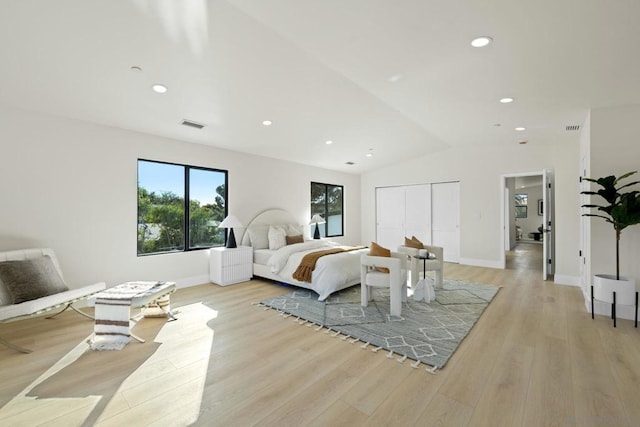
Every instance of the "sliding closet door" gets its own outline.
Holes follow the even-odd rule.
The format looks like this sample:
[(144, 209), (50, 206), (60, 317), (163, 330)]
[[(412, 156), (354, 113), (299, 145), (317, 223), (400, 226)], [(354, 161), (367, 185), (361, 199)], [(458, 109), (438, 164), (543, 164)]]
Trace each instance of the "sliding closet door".
[(423, 184), (419, 185), (405, 186), (405, 235), (408, 237), (415, 236), (421, 241), (426, 244), (430, 244), (432, 240), (431, 225), (431, 184)]
[(432, 196), (432, 221), (433, 245), (444, 247), (444, 260), (447, 262), (459, 262), (460, 254), (460, 231), (459, 227), (460, 219), (460, 189), (459, 182), (452, 182), (450, 183), (444, 183), (432, 184), (431, 194)]
[(399, 245), (404, 244), (404, 222), (405, 200), (405, 192), (403, 187), (376, 188), (376, 242), (382, 246), (395, 251)]

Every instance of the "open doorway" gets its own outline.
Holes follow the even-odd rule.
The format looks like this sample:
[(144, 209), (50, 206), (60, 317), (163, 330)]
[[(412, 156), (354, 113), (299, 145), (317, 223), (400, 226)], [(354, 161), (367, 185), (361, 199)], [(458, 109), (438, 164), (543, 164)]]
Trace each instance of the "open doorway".
[(553, 257), (551, 252), (553, 235), (550, 221), (551, 197), (550, 173), (546, 171), (538, 172), (503, 175), (501, 189), (504, 193), (503, 204), (503, 216), (502, 220), (504, 236), (503, 241), (503, 265), (505, 269), (537, 271), (541, 273), (545, 281), (552, 270)]
[(544, 238), (542, 219), (542, 213), (539, 208), (542, 203), (542, 175), (531, 175), (511, 177), (507, 178), (507, 188), (512, 196), (508, 200), (509, 209), (513, 212), (513, 222), (509, 222), (509, 234), (514, 236), (509, 243), (509, 247), (505, 248), (505, 269), (537, 271), (542, 272), (542, 245)]

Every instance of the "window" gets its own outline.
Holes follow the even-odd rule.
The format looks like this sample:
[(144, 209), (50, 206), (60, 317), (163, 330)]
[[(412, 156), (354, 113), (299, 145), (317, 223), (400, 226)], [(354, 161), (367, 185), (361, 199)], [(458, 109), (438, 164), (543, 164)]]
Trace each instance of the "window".
[(515, 218), (527, 218), (528, 202), (528, 194), (515, 194), (514, 198), (515, 206)]
[[(318, 225), (321, 237), (335, 237), (344, 235), (343, 228), (343, 186), (311, 182), (311, 216), (319, 213), (326, 222)], [(311, 232), (314, 232), (313, 226)]]
[(227, 171), (138, 159), (138, 210), (137, 233), (137, 255), (145, 255), (207, 248), (225, 244), (225, 229), (217, 227), (226, 215), (227, 185)]

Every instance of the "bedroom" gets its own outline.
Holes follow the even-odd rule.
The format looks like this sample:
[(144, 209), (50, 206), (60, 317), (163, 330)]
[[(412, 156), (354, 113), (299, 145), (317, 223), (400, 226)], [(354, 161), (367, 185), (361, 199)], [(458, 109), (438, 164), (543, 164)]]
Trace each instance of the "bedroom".
[[(609, 106), (594, 109), (583, 118), (581, 131), (567, 143), (550, 145), (469, 146), (413, 156), (360, 173), (340, 171), (272, 158), (187, 142), (187, 138), (156, 136), (151, 130), (135, 132), (99, 122), (99, 111), (93, 119), (80, 120), (55, 116), (47, 112), (46, 100), (39, 101), (39, 93), (32, 93), (15, 103), (9, 103), (7, 95), (2, 97), (0, 111), (0, 193), (5, 201), (0, 210), (0, 250), (46, 245), (56, 249), (69, 283), (88, 283), (101, 279), (111, 285), (135, 278), (164, 278), (176, 280), (181, 287), (208, 282), (208, 251), (136, 257), (135, 208), (136, 159), (143, 158), (229, 170), (229, 206), (244, 223), (266, 208), (279, 207), (286, 209), (303, 223), (309, 220), (309, 184), (313, 181), (343, 185), (345, 189), (345, 236), (337, 240), (347, 244), (366, 244), (375, 239), (375, 187), (456, 180), (461, 182), (461, 256), (465, 265), (496, 267), (500, 258), (500, 175), (554, 169), (556, 181), (556, 281), (572, 285), (580, 284), (578, 176), (582, 154), (587, 150), (591, 172), (595, 175), (636, 169), (640, 149), (636, 143), (639, 134), (634, 125), (640, 118), (638, 98), (629, 99), (621, 95)], [(605, 228), (594, 224), (591, 270), (604, 269), (605, 247), (596, 243), (610, 238)], [(632, 276), (640, 277), (640, 268), (629, 254), (625, 261)], [(324, 158), (332, 156), (322, 136), (315, 156)], [(639, 229), (629, 233), (628, 247), (636, 247), (640, 238)], [(622, 88), (635, 96), (639, 90), (637, 84)], [(129, 73), (130, 61), (123, 61), (124, 73)], [(367, 161), (363, 155), (356, 161), (360, 164)], [(72, 90), (66, 102), (73, 103)], [(637, 70), (623, 62), (619, 66)], [(155, 106), (150, 103), (144, 105), (153, 111)], [(258, 126), (263, 117), (255, 116)]]

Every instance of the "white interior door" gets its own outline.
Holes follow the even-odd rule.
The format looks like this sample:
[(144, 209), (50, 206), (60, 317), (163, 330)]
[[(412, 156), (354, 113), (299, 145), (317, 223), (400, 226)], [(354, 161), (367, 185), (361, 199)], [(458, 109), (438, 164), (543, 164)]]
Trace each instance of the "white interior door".
[(459, 182), (453, 182), (449, 183), (442, 183), (432, 184), (431, 190), (432, 200), (432, 245), (444, 247), (444, 261), (449, 262), (459, 262), (460, 256), (460, 231), (459, 227), (460, 219), (460, 187)]
[(391, 249), (395, 251), (399, 245), (404, 244), (405, 189), (401, 187), (376, 188), (376, 242), (383, 247)]
[(431, 225), (431, 184), (423, 184), (419, 185), (405, 186), (405, 235), (408, 237), (415, 236), (421, 241), (426, 244), (431, 244), (432, 240)]
[(553, 252), (552, 254), (554, 236), (553, 231), (552, 215), (553, 209), (553, 186), (550, 171), (544, 170), (543, 175), (543, 230), (543, 280), (547, 280), (549, 275), (554, 274), (554, 269)]

